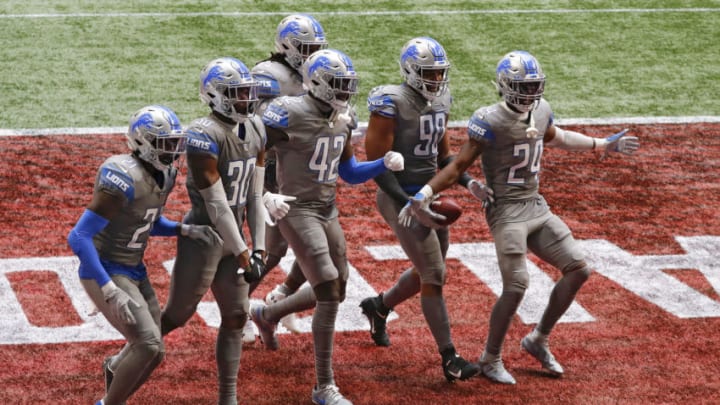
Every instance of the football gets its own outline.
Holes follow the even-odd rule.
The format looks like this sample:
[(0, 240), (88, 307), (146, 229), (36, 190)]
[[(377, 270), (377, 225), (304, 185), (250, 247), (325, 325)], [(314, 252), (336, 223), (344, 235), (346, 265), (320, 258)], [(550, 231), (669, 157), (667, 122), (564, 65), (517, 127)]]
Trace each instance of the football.
[(462, 209), (456, 201), (449, 197), (445, 196), (439, 196), (436, 200), (432, 202), (430, 207), (433, 211), (446, 217), (445, 221), (438, 221), (438, 223), (444, 226), (448, 226), (458, 220), (462, 213)]

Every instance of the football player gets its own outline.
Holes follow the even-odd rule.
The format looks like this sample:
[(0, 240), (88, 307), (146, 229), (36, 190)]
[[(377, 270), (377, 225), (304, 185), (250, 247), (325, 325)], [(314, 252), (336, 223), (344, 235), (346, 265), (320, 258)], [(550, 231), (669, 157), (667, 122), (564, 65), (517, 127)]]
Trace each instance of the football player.
[(127, 341), (120, 353), (105, 359), (102, 366), (105, 377), (105, 395), (97, 404), (111, 405), (124, 403), (146, 380), (163, 359), (165, 352), (160, 329), (160, 308), (143, 260), (149, 236), (172, 236), (181, 235), (203, 246), (214, 244), (221, 239), (209, 226), (183, 224), (167, 219), (162, 213), (168, 197), (175, 184), (177, 169), (174, 164), (185, 149), (185, 134), (175, 113), (166, 106), (152, 105), (140, 109), (130, 117), (126, 141), (132, 153), (108, 157), (97, 172), (91, 201), (68, 236), (68, 243), (80, 260), (79, 273), (80, 281), (91, 300), (112, 326), (120, 332)]
[(452, 99), (448, 88), (450, 64), (444, 48), (435, 40), (427, 36), (410, 39), (402, 48), (399, 62), (403, 83), (399, 85), (382, 85), (371, 90), (367, 102), (370, 115), (365, 141), (367, 157), (372, 160), (392, 150), (403, 154), (405, 161), (404, 171), (386, 172), (374, 178), (379, 187), (376, 199), (377, 208), (387, 224), (391, 227), (412, 264), (389, 290), (377, 296), (364, 299), (360, 305), (371, 326), (371, 336), (377, 346), (389, 346), (390, 342), (386, 327), (386, 316), (394, 307), (419, 293), (423, 314), (441, 355), (443, 373), (448, 381), (464, 380), (478, 374), (479, 367), (458, 355), (451, 338), (450, 323), (443, 295), (445, 280), (445, 258), (448, 247), (448, 227), (429, 227), (412, 220), (408, 201), (437, 171), (438, 165), (446, 164), (450, 159), (449, 139), (445, 135)]
[(277, 154), (277, 175), (280, 194), (296, 196), (296, 200), (289, 202), (291, 209), (278, 223), (282, 235), (292, 248), (302, 271), (311, 286), (301, 288), (295, 293), (282, 300), (267, 306), (254, 306), (251, 311), (263, 342), (268, 349), (275, 350), (279, 347), (275, 331), (278, 320), (287, 314), (313, 308), (312, 331), (314, 342), (316, 381), (311, 397), (314, 404), (351, 404), (340, 392), (335, 382), (332, 361), (335, 321), (339, 305), (344, 299), (348, 273), (345, 238), (338, 219), (338, 211), (335, 203), (338, 175), (344, 180), (353, 184), (361, 183), (387, 170), (401, 170), (403, 161), (399, 154), (391, 152), (373, 161), (357, 162), (350, 142), (352, 98), (357, 92), (358, 77), (350, 58), (340, 51), (325, 49), (313, 53), (303, 65), (303, 78), (309, 92), (304, 96), (276, 98), (268, 107), (263, 116), (269, 140)]
[[(222, 57), (209, 62), (200, 72), (199, 89), (200, 98), (211, 110), (207, 116), (196, 119), (188, 126), (187, 154), (188, 174), (186, 186), (192, 206), (184, 219), (184, 223), (209, 225), (216, 229), (224, 242), (202, 247), (192, 238), (178, 237), (176, 259), (173, 267), (168, 301), (162, 315), (162, 330), (163, 336), (185, 324), (194, 313), (198, 304), (209, 289), (213, 292), (221, 317), (216, 343), (216, 358), (218, 373), (218, 404), (237, 404), (236, 388), (242, 348), (242, 328), (246, 322), (249, 309), (248, 284), (258, 278), (264, 264), (265, 223), (262, 196), (264, 177), (264, 150), (266, 139), (264, 127), (259, 117), (252, 112), (256, 100), (257, 83), (244, 63), (232, 57)], [(251, 248), (246, 242), (241, 230), (246, 220), (251, 236)]]
[(552, 111), (549, 104), (544, 98), (545, 75), (536, 58), (526, 51), (512, 51), (501, 58), (496, 69), (496, 84), (502, 102), (478, 109), (468, 123), (468, 139), (455, 160), (429, 181), (411, 200), (412, 212), (419, 220), (432, 222), (436, 216), (428, 207), (433, 196), (454, 184), (457, 179), (477, 158), (481, 157), (483, 173), (491, 190), (475, 196), (484, 200), (486, 218), (495, 242), (498, 261), (503, 282), (503, 290), (492, 310), (487, 341), (480, 362), (483, 374), (492, 381), (514, 385), (516, 381), (505, 368), (501, 356), (501, 350), (506, 333), (530, 281), (526, 266), (528, 250), (561, 271), (563, 275), (554, 286), (547, 306), (539, 323), (521, 342), (522, 348), (539, 361), (544, 369), (556, 375), (563, 375), (564, 369), (549, 350), (548, 337), (559, 318), (565, 313), (591, 272), (579, 247), (566, 224), (551, 212), (545, 200), (539, 192), (539, 175), (544, 146), (557, 147), (568, 150), (603, 150), (605, 154), (613, 152), (632, 154), (639, 148), (638, 139), (620, 132), (607, 138), (593, 138), (577, 132), (562, 129), (554, 124)]
[[(306, 14), (292, 14), (282, 19), (276, 28), (275, 43), (275, 52), (267, 59), (259, 62), (253, 67), (251, 72), (259, 84), (257, 114), (261, 116), (271, 101), (278, 96), (298, 96), (306, 93), (303, 83), (301, 68), (302, 64), (311, 54), (328, 46), (323, 28), (315, 18)], [(274, 150), (267, 151), (265, 163), (266, 170), (265, 187), (268, 193), (263, 196), (269, 213), (276, 220), (283, 217), (289, 208), (288, 202), (296, 197), (279, 195), (276, 179), (276, 162)], [(261, 279), (278, 264), (287, 252), (288, 246), (287, 242), (282, 236), (278, 227), (273, 225), (266, 228), (266, 240), (267, 256), (265, 272), (261, 275)], [(278, 301), (293, 293), (306, 281), (295, 260), (284, 282), (277, 285), (266, 297), (266, 302), (270, 303)], [(292, 332), (300, 332), (296, 323), (296, 315), (292, 313), (281, 319), (280, 323)], [(255, 341), (255, 334), (250, 322), (243, 330), (243, 341), (248, 343)], [(250, 284), (250, 295), (255, 289), (260, 281)]]

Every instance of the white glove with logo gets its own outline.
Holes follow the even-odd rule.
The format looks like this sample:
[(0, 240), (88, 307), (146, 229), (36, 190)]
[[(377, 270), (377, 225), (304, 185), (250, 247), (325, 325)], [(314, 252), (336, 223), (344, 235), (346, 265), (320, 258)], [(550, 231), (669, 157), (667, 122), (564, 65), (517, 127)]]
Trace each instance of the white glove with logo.
[(286, 203), (289, 201), (295, 201), (297, 197), (267, 192), (262, 196), (263, 204), (264, 204), (268, 212), (274, 219), (278, 220), (283, 218), (289, 212), (290, 206)]
[(189, 237), (190, 239), (197, 240), (207, 246), (216, 245), (223, 246), (223, 241), (221, 238), (213, 228), (207, 225), (203, 225), (181, 224), (181, 235)]
[(495, 202), (493, 190), (477, 180), (473, 179), (468, 184), (468, 189), (474, 197), (482, 202), (482, 207), (484, 208), (491, 204)]
[(606, 143), (605, 151), (601, 157), (601, 159), (605, 158), (610, 152), (617, 152), (630, 155), (639, 149), (639, 139), (634, 136), (626, 136), (628, 129), (625, 129), (605, 139)]
[(126, 292), (117, 287), (113, 281), (110, 281), (102, 286), (101, 289), (104, 299), (109, 305), (112, 316), (127, 324), (132, 325), (136, 324), (136, 320), (130, 308), (131, 303), (136, 308), (140, 307)]
[(385, 167), (392, 171), (400, 171), (404, 170), (404, 159), (403, 155), (397, 152), (393, 151), (388, 151), (385, 155), (383, 159), (383, 164), (384, 162)]

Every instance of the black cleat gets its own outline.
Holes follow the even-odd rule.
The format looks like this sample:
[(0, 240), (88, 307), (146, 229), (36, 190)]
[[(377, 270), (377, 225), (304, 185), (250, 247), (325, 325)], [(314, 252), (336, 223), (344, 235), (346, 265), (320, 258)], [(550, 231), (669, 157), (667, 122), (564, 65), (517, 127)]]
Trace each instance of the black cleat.
[(453, 382), (457, 380), (466, 380), (478, 374), (482, 370), (478, 364), (469, 362), (456, 353), (454, 348), (445, 350), (442, 354), (442, 363), (444, 376), (449, 382)]
[(369, 322), (371, 336), (376, 345), (386, 347), (390, 346), (390, 341), (386, 329), (386, 320), (389, 310), (383, 314), (382, 294), (375, 297), (370, 297), (362, 300), (360, 306), (364, 315), (366, 316)]

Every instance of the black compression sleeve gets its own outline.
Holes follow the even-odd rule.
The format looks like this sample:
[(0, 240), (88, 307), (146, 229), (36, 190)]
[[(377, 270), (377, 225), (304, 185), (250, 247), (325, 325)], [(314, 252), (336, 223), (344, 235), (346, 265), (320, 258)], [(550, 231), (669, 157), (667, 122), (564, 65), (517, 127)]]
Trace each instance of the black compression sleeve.
[(374, 180), (377, 183), (381, 190), (387, 194), (397, 202), (402, 205), (406, 204), (409, 198), (407, 194), (402, 188), (393, 173), (389, 171), (387, 171), (375, 177)]

